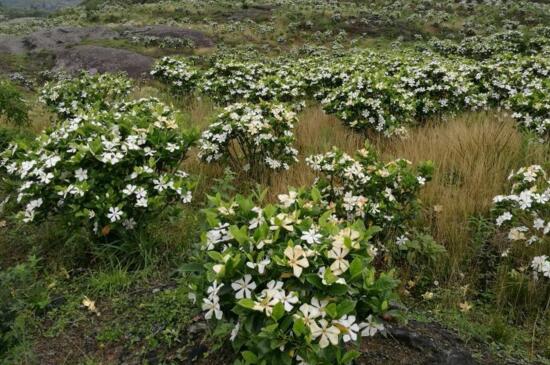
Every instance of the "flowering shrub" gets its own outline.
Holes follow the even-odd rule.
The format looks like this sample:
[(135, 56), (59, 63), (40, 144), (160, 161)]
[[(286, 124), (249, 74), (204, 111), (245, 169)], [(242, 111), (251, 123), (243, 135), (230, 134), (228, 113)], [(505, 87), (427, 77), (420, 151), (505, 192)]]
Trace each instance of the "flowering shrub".
[(297, 120), (295, 113), (286, 108), (283, 104), (262, 102), (257, 104), (237, 103), (226, 107), (211, 125), (202, 134), (199, 144), (199, 157), (209, 163), (222, 160), (228, 160), (237, 168), (242, 168), (256, 172), (266, 167), (271, 170), (288, 169), (289, 165), (297, 161), (297, 151), (292, 145), (295, 139), (292, 131)]
[(228, 104), (244, 100), (248, 100), (251, 96), (259, 79), (266, 74), (266, 67), (259, 63), (247, 62), (240, 62), (229, 60), (219, 60), (208, 70), (204, 73), (203, 80), (201, 87), (202, 92), (208, 95), (219, 103)]
[(382, 75), (369, 73), (354, 76), (340, 87), (332, 91), (322, 102), (324, 111), (335, 115), (352, 128), (363, 131), (373, 130), (377, 132), (383, 132), (387, 135), (392, 135), (405, 123), (411, 120), (414, 114), (415, 106), (410, 94), (398, 86), (396, 79)]
[(187, 62), (183, 60), (169, 57), (162, 57), (153, 67), (150, 74), (161, 81), (169, 85), (174, 93), (179, 94), (186, 94), (194, 91), (200, 80), (201, 76), (198, 70)]
[(195, 137), (191, 134), (184, 134), (179, 130), (172, 111), (156, 99), (143, 99), (138, 101), (123, 103), (108, 111), (91, 111), (63, 121), (60, 125), (41, 134), (31, 146), (15, 144), (1, 154), (1, 165), (19, 184), (17, 202), (24, 208), (18, 215), (25, 223), (47, 218), (50, 214), (60, 214), (68, 224), (74, 227), (86, 226), (92, 228), (95, 233), (106, 236), (111, 232), (131, 230), (139, 223), (170, 203), (178, 201), (188, 203), (191, 199), (192, 183), (186, 173), (176, 170)]
[(525, 129), (532, 130), (542, 138), (550, 138), (550, 79), (539, 82), (533, 82), (524, 88), (522, 92), (515, 95), (509, 99), (509, 104), (513, 113), (512, 117), (516, 118)]
[(406, 66), (403, 73), (400, 77), (402, 87), (412, 93), (416, 106), (415, 115), (419, 118), (425, 118), (431, 115), (449, 111), (458, 111), (463, 105), (465, 96), (469, 90), (468, 83), (464, 75), (457, 71), (453, 70), (447, 65), (438, 61), (433, 61), (427, 64)]
[(41, 91), (40, 100), (46, 104), (51, 110), (63, 118), (71, 118), (84, 111), (107, 109), (112, 103), (122, 101), (124, 97), (128, 95), (132, 87), (132, 83), (126, 76), (119, 74), (99, 74), (93, 75), (83, 72), (78, 77), (63, 79), (56, 81), (48, 82)]
[(351, 362), (359, 354), (356, 350), (343, 353), (343, 344), (357, 345), (360, 336), (372, 336), (384, 328), (376, 317), (387, 312), (397, 284), (391, 273), (377, 272), (373, 264), (377, 251), (369, 242), (377, 227), (366, 228), (361, 221), (350, 223), (337, 219), (331, 210), (325, 210), (319, 192), (314, 189), (310, 191), (293, 191), (280, 196), (280, 203), (260, 207), (250, 198), (239, 196), (224, 202), (219, 195), (210, 198), (212, 207), (205, 212), (210, 230), (202, 234), (202, 247), (205, 251), (206, 283), (196, 286), (206, 319), (235, 323), (230, 338), (236, 350), (240, 350), (245, 363), (273, 363), (344, 364)]
[(416, 170), (412, 169), (409, 161), (402, 159), (384, 163), (378, 157), (374, 149), (366, 145), (364, 149), (358, 150), (354, 158), (336, 148), (327, 153), (308, 157), (306, 161), (312, 169), (322, 174), (322, 178), (317, 182), (317, 186), (325, 199), (334, 205), (336, 214), (340, 217), (350, 220), (362, 219), (367, 226), (376, 225), (383, 228), (385, 232), (403, 229), (407, 221), (415, 215), (418, 206), (417, 195), (421, 187), (431, 178), (433, 167), (430, 162), (422, 163)]
[[(526, 248), (517, 247), (517, 243), (524, 243), (527, 247), (534, 246), (539, 246), (539, 253), (542, 249), (547, 253), (532, 257), (530, 265), (535, 275), (540, 275), (550, 279), (550, 261), (548, 257), (550, 246), (550, 182), (544, 169), (538, 165), (533, 165), (511, 173), (510, 179), (513, 183), (510, 195), (497, 195), (493, 200), (497, 227), (507, 230), (507, 239), (515, 245), (511, 249), (522, 253)], [(509, 248), (503, 256), (509, 256)]]

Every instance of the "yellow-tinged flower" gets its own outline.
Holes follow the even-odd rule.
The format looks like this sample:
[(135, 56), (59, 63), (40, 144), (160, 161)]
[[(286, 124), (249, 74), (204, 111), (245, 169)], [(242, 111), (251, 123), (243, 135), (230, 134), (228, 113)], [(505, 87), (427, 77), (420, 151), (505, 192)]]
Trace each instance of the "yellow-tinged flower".
[(309, 267), (309, 263), (306, 257), (306, 253), (300, 245), (298, 245), (293, 247), (289, 246), (285, 249), (284, 253), (288, 260), (288, 264), (292, 267), (294, 276), (300, 277), (303, 269)]
[(331, 264), (330, 268), (334, 275), (338, 276), (348, 270), (349, 266), (349, 262), (345, 258), (350, 251), (347, 247), (339, 246), (334, 246), (328, 253), (328, 257), (336, 260)]

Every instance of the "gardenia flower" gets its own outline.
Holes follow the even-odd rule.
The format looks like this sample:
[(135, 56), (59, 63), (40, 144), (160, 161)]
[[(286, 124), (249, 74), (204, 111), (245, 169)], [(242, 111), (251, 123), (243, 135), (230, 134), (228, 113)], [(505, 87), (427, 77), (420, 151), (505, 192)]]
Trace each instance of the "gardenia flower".
[(221, 320), (223, 316), (223, 313), (220, 308), (219, 302), (210, 300), (210, 299), (205, 298), (203, 299), (202, 310), (207, 311), (204, 316), (207, 320), (211, 319), (214, 315), (217, 320)]
[(240, 322), (237, 322), (237, 323), (233, 329), (232, 330), (230, 336), (230, 341), (233, 342), (237, 336), (240, 328)]
[(252, 291), (256, 288), (256, 283), (252, 282), (252, 277), (250, 274), (246, 274), (243, 278), (236, 281), (231, 284), (232, 288), (236, 291), (235, 298), (238, 299), (247, 298), (251, 298)]
[(311, 333), (313, 339), (320, 337), (319, 344), (320, 348), (326, 348), (329, 344), (336, 345), (338, 344), (340, 331), (336, 326), (330, 325), (325, 319), (321, 319), (318, 326), (316, 322), (312, 323), (310, 327)]
[(123, 212), (117, 207), (110, 207), (107, 216), (110, 220), (113, 223), (118, 221), (121, 219)]
[(305, 241), (309, 244), (316, 244), (320, 243), (320, 239), (322, 238), (322, 235), (317, 231), (315, 227), (311, 227), (308, 231), (303, 232), (303, 233), (300, 239)]
[(295, 277), (300, 277), (303, 269), (309, 267), (309, 263), (306, 257), (303, 248), (299, 245), (293, 247), (289, 246), (283, 251), (288, 260), (288, 265), (293, 268), (293, 272)]
[(334, 247), (344, 247), (345, 245), (346, 240), (349, 240), (352, 248), (358, 249), (359, 248), (359, 244), (358, 240), (360, 236), (359, 232), (350, 228), (344, 228), (334, 237), (333, 246)]
[(297, 295), (293, 292), (289, 292), (288, 294), (284, 294), (280, 296), (280, 301), (283, 303), (285, 311), (289, 312), (293, 309), (293, 305), (299, 302), (299, 299)]
[(348, 248), (339, 246), (334, 246), (328, 253), (328, 257), (336, 260), (331, 264), (330, 268), (334, 275), (338, 276), (345, 272), (349, 267), (349, 262), (345, 258), (349, 252), (350, 252)]
[(346, 315), (342, 317), (336, 322), (341, 326), (340, 330), (344, 333), (343, 337), (343, 341), (346, 342), (353, 341), (357, 340), (357, 335), (360, 329), (359, 324), (355, 323), (356, 317), (352, 315)]
[(510, 212), (506, 212), (504, 213), (498, 217), (497, 216), (496, 222), (497, 226), (501, 226), (504, 222), (512, 219), (513, 217), (511, 213)]
[(297, 315), (300, 316), (303, 320), (305, 325), (309, 327), (315, 322), (313, 321), (321, 315), (318, 309), (315, 307), (306, 303), (305, 303), (300, 306), (299, 311), (302, 313)]
[(280, 194), (279, 193), (278, 198), (282, 205), (286, 208), (290, 207), (291, 205), (295, 203), (297, 196), (297, 192), (293, 191), (289, 191), (289, 194)]
[(378, 331), (382, 331), (384, 328), (383, 324), (378, 323), (373, 320), (372, 315), (369, 315), (366, 320), (366, 322), (363, 322), (359, 324), (359, 328), (363, 331), (361, 331), (361, 336), (366, 337), (371, 337), (375, 335)]
[(86, 180), (88, 178), (87, 174), (87, 170), (85, 170), (81, 168), (80, 168), (75, 171), (75, 176), (77, 180), (81, 182)]

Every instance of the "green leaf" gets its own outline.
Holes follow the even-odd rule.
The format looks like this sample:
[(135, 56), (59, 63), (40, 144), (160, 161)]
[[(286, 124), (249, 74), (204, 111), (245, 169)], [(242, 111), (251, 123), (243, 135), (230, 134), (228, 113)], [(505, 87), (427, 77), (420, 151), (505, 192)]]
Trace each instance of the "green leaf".
[(351, 363), (354, 359), (358, 358), (361, 354), (360, 352), (353, 350), (345, 353), (342, 357), (339, 363), (342, 364), (346, 364)]
[(304, 321), (300, 318), (299, 318), (295, 320), (293, 326), (293, 332), (298, 336), (299, 336), (305, 333), (305, 325)]
[(223, 255), (220, 253), (216, 251), (208, 251), (207, 253), (210, 258), (212, 258), (212, 260), (222, 263), (224, 263)]
[(255, 304), (254, 300), (246, 298), (242, 299), (241, 299), (236, 303), (240, 306), (249, 309), (253, 309), (255, 305)]
[(273, 307), (272, 316), (272, 318), (277, 321), (285, 315), (284, 305), (280, 302)]
[(239, 229), (237, 226), (234, 225), (230, 226), (229, 231), (234, 239), (241, 245), (248, 241), (248, 236), (247, 227), (244, 226)]
[(253, 353), (249, 351), (243, 351), (241, 354), (244, 359), (246, 362), (246, 364), (256, 364), (258, 361), (258, 357)]
[(353, 280), (359, 276), (360, 276), (362, 271), (363, 265), (362, 259), (360, 257), (356, 257), (351, 263), (349, 268), (351, 276), (351, 280)]
[(325, 310), (328, 315), (332, 318), (338, 318), (338, 314), (337, 305), (334, 303), (330, 303), (330, 304), (326, 306)]
[(342, 317), (342, 316), (350, 313), (355, 309), (356, 303), (357, 302), (345, 299), (337, 305), (338, 317)]

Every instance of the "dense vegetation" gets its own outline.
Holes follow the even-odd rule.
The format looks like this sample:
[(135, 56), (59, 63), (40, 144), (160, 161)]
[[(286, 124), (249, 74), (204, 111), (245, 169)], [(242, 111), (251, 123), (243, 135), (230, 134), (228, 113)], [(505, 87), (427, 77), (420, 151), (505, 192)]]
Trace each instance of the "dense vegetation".
[(549, 363), (550, 353), (550, 5), (536, 2), (401, 1), (385, 2), (283, 0), (265, 4), (212, 0), (208, 1), (88, 1), (45, 18), (0, 25), (0, 33), (19, 34), (54, 25), (167, 24), (200, 30), (215, 40), (216, 47), (199, 47), (193, 42), (170, 36), (120, 38), (99, 43), (157, 57), (147, 77), (133, 81), (123, 74), (59, 73), (36, 69), (35, 54), (16, 59), (18, 73), (12, 73), (14, 59), (0, 60), (12, 81), (0, 81), (0, 364), (98, 363), (313, 364), (377, 363), (367, 353), (371, 340), (388, 337), (388, 328), (414, 319), (439, 322), (471, 343), (480, 363)]

